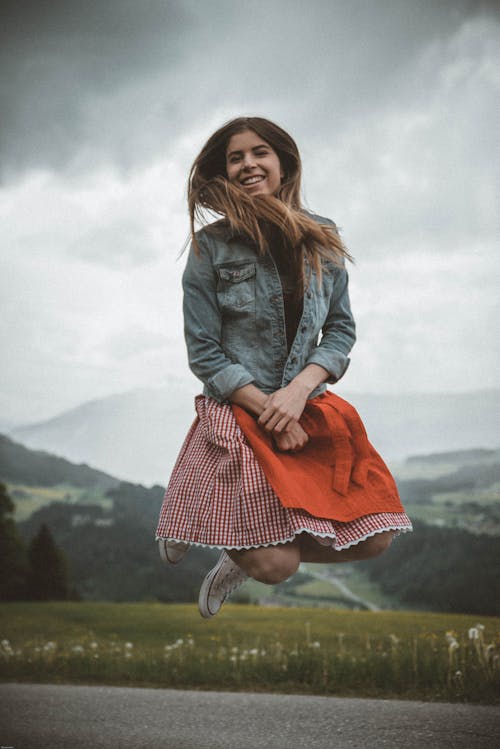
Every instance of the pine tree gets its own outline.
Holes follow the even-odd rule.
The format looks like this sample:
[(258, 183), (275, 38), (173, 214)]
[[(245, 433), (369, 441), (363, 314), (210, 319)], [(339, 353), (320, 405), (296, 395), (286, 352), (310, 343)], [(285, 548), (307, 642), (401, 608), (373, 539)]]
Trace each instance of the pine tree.
[(11, 516), (15, 508), (4, 484), (0, 482), (0, 600), (19, 600), (25, 598), (26, 588), (26, 578), (28, 570), (26, 551), (19, 535), (14, 521)]
[(32, 540), (29, 546), (28, 553), (30, 568), (28, 579), (28, 595), (31, 600), (65, 600), (69, 598), (68, 577), (68, 567), (66, 559), (62, 551), (58, 548), (48, 527), (42, 523), (37, 534)]

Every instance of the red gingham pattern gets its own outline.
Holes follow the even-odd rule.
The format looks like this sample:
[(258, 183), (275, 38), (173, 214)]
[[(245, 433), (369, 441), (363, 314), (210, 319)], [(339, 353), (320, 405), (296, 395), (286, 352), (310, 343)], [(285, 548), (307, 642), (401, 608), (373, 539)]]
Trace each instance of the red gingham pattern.
[(411, 530), (411, 523), (406, 513), (377, 513), (346, 522), (317, 518), (302, 510), (283, 507), (268, 482), (233, 414), (230, 405), (222, 405), (207, 397), (197, 395), (195, 402), (197, 416), (185, 440), (173, 470), (161, 510), (156, 538), (173, 539), (211, 547), (240, 549), (272, 545), (293, 540), (297, 534), (308, 532), (322, 542), (338, 550), (347, 548), (375, 534), (388, 530), (404, 531)]

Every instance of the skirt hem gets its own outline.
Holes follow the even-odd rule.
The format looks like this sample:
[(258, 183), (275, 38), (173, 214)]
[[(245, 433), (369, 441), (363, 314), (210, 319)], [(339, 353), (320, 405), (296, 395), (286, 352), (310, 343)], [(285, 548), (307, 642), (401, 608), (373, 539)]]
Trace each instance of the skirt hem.
[(313, 537), (332, 540), (332, 544), (322, 544), (325, 546), (332, 546), (334, 550), (339, 551), (347, 549), (360, 543), (377, 534), (388, 531), (396, 531), (397, 536), (403, 533), (412, 531), (412, 525), (387, 525), (387, 526), (374, 529), (355, 539), (350, 540), (343, 544), (335, 544), (337, 537), (335, 533), (329, 533), (313, 532), (308, 528), (299, 528), (294, 531), (293, 535), (287, 538), (258, 544), (238, 545), (224, 545), (205, 542), (198, 542), (187, 539), (170, 536), (166, 537), (157, 535), (155, 540), (158, 541), (162, 540), (189, 543), (190, 545), (221, 550), (227, 549), (236, 550), (245, 550), (275, 546), (292, 542), (296, 537), (302, 533), (307, 533)]

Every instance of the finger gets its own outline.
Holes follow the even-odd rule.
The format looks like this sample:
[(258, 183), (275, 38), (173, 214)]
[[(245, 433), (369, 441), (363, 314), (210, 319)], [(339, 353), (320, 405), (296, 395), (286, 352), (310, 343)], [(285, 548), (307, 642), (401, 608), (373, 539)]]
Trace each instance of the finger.
[(270, 431), (274, 431), (276, 425), (280, 420), (282, 417), (280, 414), (274, 413), (267, 421), (264, 426), (266, 430)]
[(287, 428), (290, 423), (291, 419), (288, 417), (282, 417), (276, 424), (273, 430), (274, 431), (278, 433), (282, 432)]
[(261, 414), (258, 419), (258, 423), (262, 425), (264, 425), (268, 420), (272, 414), (273, 413), (273, 409), (269, 407), (266, 407)]

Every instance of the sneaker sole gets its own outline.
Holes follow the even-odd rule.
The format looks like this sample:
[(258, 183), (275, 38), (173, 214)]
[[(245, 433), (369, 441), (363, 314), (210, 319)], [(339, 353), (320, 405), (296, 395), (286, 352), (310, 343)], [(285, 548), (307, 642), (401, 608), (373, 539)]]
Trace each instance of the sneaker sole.
[(201, 586), (198, 601), (199, 612), (203, 618), (211, 618), (217, 614), (220, 610), (224, 601), (222, 601), (217, 611), (212, 613), (208, 607), (208, 601), (210, 588), (214, 579), (222, 565), (223, 565), (225, 561), (224, 557), (221, 557), (215, 566), (206, 576)]

